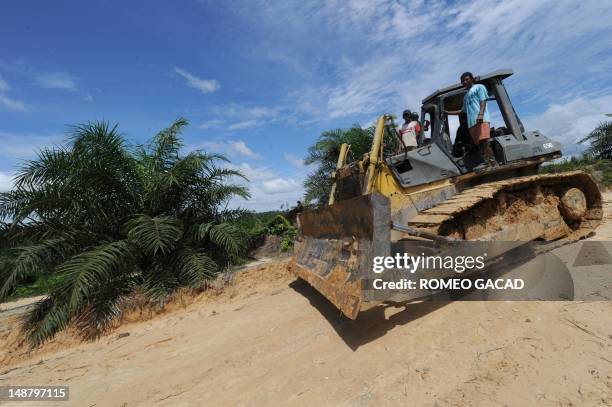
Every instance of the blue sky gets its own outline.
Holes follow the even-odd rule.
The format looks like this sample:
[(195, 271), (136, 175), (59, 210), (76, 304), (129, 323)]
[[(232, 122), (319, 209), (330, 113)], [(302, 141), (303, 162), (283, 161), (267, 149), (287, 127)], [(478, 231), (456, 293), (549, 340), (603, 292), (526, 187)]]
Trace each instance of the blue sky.
[(538, 129), (565, 144), (567, 153), (576, 153), (575, 141), (591, 131), (612, 109), (612, 1), (492, 1), (458, 2), (374, 0), (360, 1), (321, 0), (313, 1), (159, 1), (100, 2), (5, 0), (0, 15), (0, 189), (10, 188), (12, 174), (21, 160), (35, 157), (36, 149), (62, 142), (68, 125), (101, 118), (116, 123), (133, 143), (142, 142), (181, 115), (192, 123), (184, 134), (187, 149), (201, 149), (225, 153), (250, 179), (252, 200), (239, 204), (256, 210), (273, 209), (285, 203), (293, 204), (302, 194), (302, 182), (309, 169), (301, 163), (307, 148), (323, 130), (359, 124), (368, 125), (381, 113), (399, 114), (404, 108), (418, 109), (420, 100), (437, 88), (457, 82), (459, 73), (469, 70), (477, 74), (508, 67), (516, 72), (506, 83), (520, 116), (530, 129)]

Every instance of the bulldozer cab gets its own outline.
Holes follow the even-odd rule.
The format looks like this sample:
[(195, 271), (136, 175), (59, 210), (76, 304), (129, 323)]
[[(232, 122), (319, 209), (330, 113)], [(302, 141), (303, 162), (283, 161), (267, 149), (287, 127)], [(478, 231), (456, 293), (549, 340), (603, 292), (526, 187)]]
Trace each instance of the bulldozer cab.
[[(456, 116), (450, 117), (444, 112), (452, 110), (461, 110), (466, 89), (459, 83), (437, 90), (423, 100), (421, 111), (421, 119), (430, 123), (428, 131), (422, 136), (418, 149), (384, 158), (400, 183), (404, 187), (419, 185), (472, 172), (482, 161), (477, 147), (471, 143), (461, 155), (454, 151), (453, 145), (457, 143), (455, 133), (457, 126)], [(560, 145), (546, 138), (536, 131), (527, 133), (511, 102), (503, 82), (507, 78), (513, 74), (512, 70), (500, 70), (488, 74), (475, 77), (475, 83), (484, 85), (489, 95), (487, 105), (491, 118), (491, 143), (497, 162), (501, 165), (526, 161), (543, 156), (552, 157), (560, 155)]]

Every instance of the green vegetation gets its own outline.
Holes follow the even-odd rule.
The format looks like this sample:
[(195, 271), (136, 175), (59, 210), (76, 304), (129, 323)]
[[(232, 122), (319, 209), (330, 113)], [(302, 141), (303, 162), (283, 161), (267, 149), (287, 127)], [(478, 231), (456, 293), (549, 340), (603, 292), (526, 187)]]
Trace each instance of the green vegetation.
[(281, 252), (285, 252), (289, 250), (293, 247), (294, 240), (297, 235), (297, 228), (290, 223), (285, 217), (279, 214), (266, 223), (265, 230), (268, 235), (280, 236), (282, 239), (280, 244), (280, 248)]
[(134, 292), (143, 293), (150, 301), (163, 305), (167, 298), (180, 287), (201, 287), (227, 267), (239, 260), (248, 244), (248, 236), (237, 223), (245, 211), (225, 209), (231, 197), (249, 197), (246, 188), (230, 183), (234, 177), (244, 177), (237, 171), (222, 167), (225, 157), (196, 151), (182, 157), (180, 133), (187, 121), (179, 118), (168, 128), (160, 132), (145, 146), (129, 148), (117, 128), (101, 122), (75, 126), (67, 145), (40, 151), (36, 160), (26, 162), (18, 171), (14, 190), (0, 194), (0, 219), (7, 221), (0, 236), (0, 301), (19, 293), (19, 282), (34, 281), (50, 295), (37, 304), (24, 320), (24, 328), (32, 345), (40, 344), (72, 323), (85, 337), (95, 337), (113, 324), (121, 313), (123, 301)]
[(599, 159), (586, 155), (579, 158), (571, 157), (570, 159), (556, 163), (546, 164), (541, 167), (541, 172), (548, 173), (557, 173), (566, 171), (581, 170), (590, 173), (601, 186), (608, 188), (612, 187), (612, 160), (606, 159)]
[(340, 150), (341, 144), (346, 143), (350, 145), (350, 149), (347, 158), (347, 164), (359, 160), (366, 153), (370, 151), (374, 131), (373, 127), (365, 129), (356, 124), (348, 129), (339, 129), (322, 132), (315, 144), (309, 147), (307, 156), (305, 159), (305, 164), (319, 164), (314, 172), (308, 176), (304, 184), (306, 191), (306, 199), (311, 200), (321, 205), (327, 203), (332, 184), (331, 175), (335, 168)]
[(248, 246), (246, 252), (251, 252), (263, 244), (267, 233), (266, 224), (281, 212), (278, 211), (268, 211), (270, 212), (254, 213), (246, 213), (239, 219), (238, 223), (241, 229), (244, 230), (248, 237)]
[(31, 282), (25, 282), (18, 285), (7, 299), (9, 301), (24, 298), (45, 295), (49, 293), (53, 287), (61, 283), (63, 276), (61, 275), (44, 275), (37, 278)]
[[(341, 145), (346, 142), (350, 146), (347, 158), (347, 164), (361, 160), (363, 155), (370, 152), (375, 130), (374, 126), (363, 128), (357, 124), (347, 129), (339, 129), (326, 131), (321, 134), (315, 143), (309, 147), (305, 161), (305, 165), (315, 164), (319, 165), (312, 174), (308, 175), (304, 183), (306, 191), (305, 202), (313, 202), (320, 206), (327, 204), (332, 184), (331, 176), (336, 167)], [(388, 134), (390, 128), (385, 128), (386, 133), (384, 139), (384, 152), (389, 155), (397, 149), (397, 139)]]
[(594, 158), (612, 160), (612, 121), (601, 122), (589, 135), (580, 140), (581, 143), (586, 142), (590, 144), (586, 152), (586, 155)]
[(263, 244), (267, 235), (279, 236), (282, 237), (280, 245), (280, 252), (286, 252), (292, 248), (294, 240), (297, 235), (297, 229), (280, 211), (270, 211), (270, 212), (247, 214), (240, 221), (240, 225), (247, 233), (249, 237), (249, 251), (255, 249)]
[(547, 164), (541, 167), (541, 172), (555, 173), (574, 170), (583, 170), (589, 173), (599, 182), (601, 186), (609, 188), (612, 187), (612, 121), (604, 121), (588, 135), (581, 140), (581, 143), (588, 142), (589, 146), (584, 154), (580, 158), (574, 157), (557, 163)]

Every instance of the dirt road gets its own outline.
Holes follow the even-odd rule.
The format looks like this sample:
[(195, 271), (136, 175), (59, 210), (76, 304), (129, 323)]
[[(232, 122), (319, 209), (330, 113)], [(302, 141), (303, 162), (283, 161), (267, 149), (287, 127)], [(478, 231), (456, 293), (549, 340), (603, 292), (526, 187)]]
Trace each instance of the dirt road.
[[(341, 317), (336, 309), (305, 283), (294, 280), (286, 271), (287, 262), (276, 262), (242, 273), (233, 287), (217, 297), (200, 299), (186, 308), (146, 322), (129, 324), (97, 342), (35, 354), (30, 358), (0, 369), (0, 385), (70, 385), (70, 401), (56, 404), (80, 406), (269, 405), (285, 404), (308, 405), (527, 405), (575, 406), (582, 405), (612, 405), (612, 302), (426, 302), (400, 307), (376, 307), (365, 311), (353, 322)], [(606, 194), (606, 222), (592, 239), (612, 240), (612, 194)], [(571, 268), (580, 250), (581, 242), (562, 249), (556, 255)], [(587, 273), (602, 269), (602, 265), (571, 269), (577, 273)]]

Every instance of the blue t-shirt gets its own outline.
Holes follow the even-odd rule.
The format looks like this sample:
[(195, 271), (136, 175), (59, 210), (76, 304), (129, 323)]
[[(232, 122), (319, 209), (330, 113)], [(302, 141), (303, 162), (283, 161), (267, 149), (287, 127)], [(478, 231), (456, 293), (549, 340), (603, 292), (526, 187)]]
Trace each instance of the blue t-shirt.
[[(472, 127), (476, 125), (477, 117), (480, 111), (480, 102), (485, 100), (489, 97), (485, 86), (481, 84), (474, 84), (464, 96), (463, 105), (461, 110), (467, 114), (468, 127)], [(486, 105), (485, 108), (483, 118), (483, 122), (490, 122), (488, 108)]]

